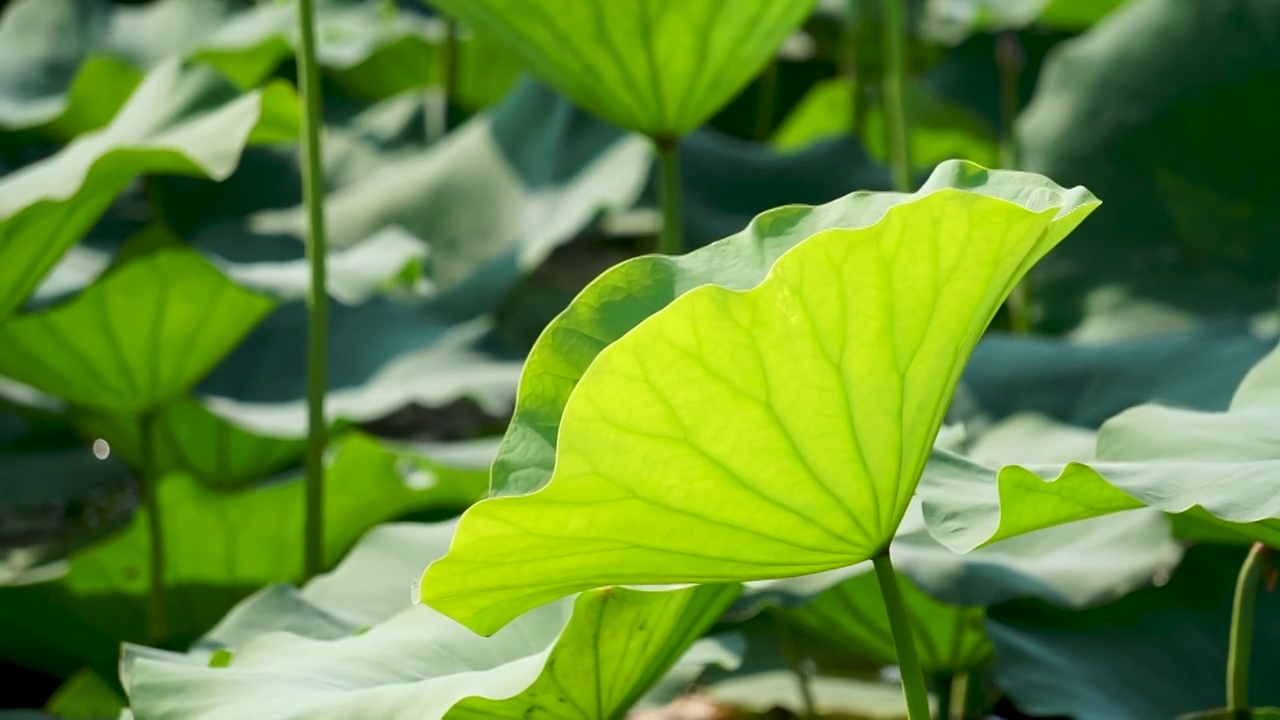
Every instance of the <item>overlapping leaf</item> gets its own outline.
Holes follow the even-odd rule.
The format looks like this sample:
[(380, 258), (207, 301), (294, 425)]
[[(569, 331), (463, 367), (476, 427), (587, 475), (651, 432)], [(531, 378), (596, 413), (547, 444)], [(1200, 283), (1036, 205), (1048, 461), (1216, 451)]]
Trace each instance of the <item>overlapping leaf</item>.
[(426, 607), (410, 607), (410, 592), (422, 560), (445, 553), (454, 524), (392, 525), (374, 529), (332, 574), (318, 578), (299, 592), (283, 586), (270, 587), (239, 606), (187, 656), (139, 648), (127, 650), (122, 674), (135, 712), (144, 717), (254, 717), (395, 718), (572, 718), (606, 720), (623, 714), (738, 593), (736, 586), (706, 586), (663, 592), (616, 589), (593, 592), (533, 611), (493, 638), (477, 637)]
[[(485, 501), (467, 512), (450, 554), (427, 570), (423, 600), (482, 632), (491, 632), (523, 610), (577, 590), (610, 584), (761, 579), (833, 569), (868, 559), (889, 542), (911, 496), (966, 356), (1015, 280), (1083, 218), (1096, 202), (1082, 189), (1067, 191), (1032, 175), (991, 173), (964, 163), (951, 163), (918, 196), (857, 194), (818, 209), (790, 208), (766, 215), (744, 234), (681, 261), (643, 258), (605, 273), (545, 334), (545, 359), (534, 352), (529, 368), (569, 358), (537, 405), (545, 428), (559, 426), (552, 480), (538, 493)], [(618, 314), (602, 312), (595, 300), (612, 279), (662, 298), (691, 278), (670, 271), (722, 254), (725, 284), (744, 282), (770, 251), (795, 243), (750, 291), (710, 283), (690, 292), (625, 332), (660, 302), (638, 303), (624, 295)], [(599, 332), (565, 331), (580, 317)], [(544, 439), (524, 460), (551, 455)], [(521, 481), (526, 490), (545, 478), (536, 471)], [(503, 560), (494, 561), (493, 544), (504, 547)]]
[(680, 137), (697, 127), (726, 102), (766, 64), (781, 43), (812, 11), (814, 0), (742, 0), (728, 4), (713, 0), (548, 0), (440, 0), (432, 4), (509, 45), (538, 76), (588, 110), (623, 127), (655, 137)]
[(1074, 463), (1065, 466), (1006, 466), (996, 472), (943, 452), (936, 455), (921, 491), (932, 533), (943, 543), (959, 552), (1041, 528), (1147, 505), (1177, 516), (1183, 532), (1223, 539), (1280, 542), (1280, 512), (1275, 480), (1280, 461), (1275, 436), (1280, 423), (1271, 403), (1280, 382), (1280, 352), (1273, 352), (1253, 369), (1240, 386), (1229, 410), (1223, 413), (1197, 413), (1143, 405), (1113, 418), (1102, 428), (1098, 444), (1100, 461), (1089, 465)]
[[(159, 485), (165, 537), (171, 623), (168, 637), (148, 640), (167, 643), (190, 641), (205, 632), (236, 602), (266, 583), (296, 580), (302, 573), (303, 482), (297, 477), (232, 494), (214, 491), (186, 475), (169, 475)], [(105, 676), (113, 674), (120, 641), (147, 642), (144, 609), (148, 583), (148, 517), (141, 512), (130, 526), (105, 542), (71, 556), (69, 573), (57, 582), (0, 590), (0, 601), (6, 608), (0, 627), (6, 639), (1, 656), (5, 661), (65, 676), (88, 664)], [(436, 449), (388, 448), (361, 436), (349, 436), (326, 471), (326, 560), (335, 564), (365, 530), (375, 524), (417, 511), (458, 511), (485, 492), (488, 453), (460, 452), (468, 447)]]
[(152, 71), (107, 128), (81, 137), (54, 156), (5, 176), (0, 182), (0, 320), (17, 309), (67, 249), (80, 240), (122, 190), (140, 174), (181, 174), (223, 179), (233, 170), (246, 143), (284, 141), (296, 132), (296, 103), (288, 86), (273, 84), (261, 91), (242, 95), (211, 71), (166, 64)]

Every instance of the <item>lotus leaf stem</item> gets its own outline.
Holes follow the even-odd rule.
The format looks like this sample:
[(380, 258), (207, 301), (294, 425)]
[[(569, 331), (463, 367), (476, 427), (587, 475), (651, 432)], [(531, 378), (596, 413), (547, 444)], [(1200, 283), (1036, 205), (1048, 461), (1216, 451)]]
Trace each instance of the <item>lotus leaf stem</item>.
[(886, 71), (883, 83), (883, 99), (888, 135), (890, 166), (894, 190), (907, 193), (911, 188), (911, 169), (909, 139), (909, 125), (905, 104), (906, 64), (906, 46), (905, 0), (886, 0), (884, 8), (884, 59)]
[(328, 306), (325, 256), (327, 245), (324, 210), (324, 183), (321, 144), (321, 93), (316, 55), (314, 0), (298, 0), (298, 47), (299, 89), (304, 105), (301, 126), (301, 144), (303, 191), (308, 220), (308, 236), (306, 246), (311, 278), (307, 299), (309, 323), (308, 328), (307, 376), (309, 421), (306, 457), (305, 530), (305, 575), (310, 578), (324, 569), (324, 473), (323, 460), (327, 431), (324, 407), (327, 386)]
[(1248, 679), (1254, 619), (1259, 580), (1274, 551), (1262, 543), (1255, 543), (1251, 548), (1240, 570), (1235, 591), (1230, 629), (1227, 672), (1227, 710), (1231, 713), (1242, 713), (1249, 708)]
[(755, 141), (762, 142), (767, 139), (772, 129), (776, 103), (779, 68), (777, 59), (772, 59), (760, 76), (754, 129), (753, 134)]
[(658, 252), (667, 255), (681, 255), (684, 251), (680, 195), (680, 184), (677, 142), (673, 139), (655, 139), (659, 168), (659, 191), (661, 211), (661, 229), (658, 244)]
[[(1020, 161), (1014, 126), (1020, 111), (1019, 83), (1025, 64), (1025, 51), (1016, 32), (1009, 31), (1001, 34), (996, 42), (995, 61), (999, 78), (1000, 122), (999, 165), (1005, 169), (1017, 169)], [(1033, 287), (1030, 272), (1015, 287), (1006, 305), (1009, 315), (1011, 331), (1020, 334), (1028, 333), (1032, 330), (1031, 309), (1033, 302)]]
[(158, 644), (168, 639), (168, 593), (166, 573), (166, 551), (158, 484), (160, 479), (155, 460), (154, 438), (155, 434), (155, 414), (149, 411), (141, 417), (139, 423), (139, 483), (143, 505), (147, 514), (149, 579), (146, 612), (147, 633), (150, 641)]
[(931, 715), (924, 675), (914, 640), (909, 617), (901, 593), (897, 578), (887, 548), (873, 558), (873, 564), (887, 611), (905, 695), (909, 720), (931, 720)]

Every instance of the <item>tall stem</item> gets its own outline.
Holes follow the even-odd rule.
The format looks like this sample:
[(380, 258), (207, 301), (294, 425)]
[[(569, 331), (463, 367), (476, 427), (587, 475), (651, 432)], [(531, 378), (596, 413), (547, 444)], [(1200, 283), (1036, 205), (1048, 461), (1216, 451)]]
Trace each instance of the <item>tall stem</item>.
[(659, 192), (662, 217), (661, 232), (658, 245), (658, 252), (667, 255), (681, 255), (684, 251), (680, 195), (680, 185), (677, 141), (673, 139), (655, 139), (660, 173), (659, 180)]
[(759, 90), (757, 102), (755, 124), (753, 136), (756, 141), (761, 142), (767, 139), (772, 128), (775, 111), (778, 79), (778, 60), (772, 59), (759, 78)]
[(319, 75), (316, 61), (313, 0), (298, 0), (298, 26), (300, 40), (298, 47), (299, 87), (305, 110), (302, 119), (302, 149), (303, 191), (308, 219), (307, 255), (309, 260), (311, 279), (307, 301), (309, 314), (307, 370), (309, 428), (306, 461), (305, 576), (310, 577), (322, 571), (324, 562), (324, 476), (323, 459), (327, 430), (324, 407), (327, 384), (327, 329), (328, 305), (325, 255), (327, 246), (324, 211), (324, 186), (321, 141), (322, 120)]
[(906, 63), (906, 45), (905, 0), (885, 0), (884, 15), (884, 62), (886, 70), (883, 82), (883, 98), (887, 129), (891, 169), (894, 189), (900, 192), (911, 190), (909, 136), (909, 125), (905, 105)]
[[(1019, 82), (1025, 63), (1025, 53), (1018, 35), (1014, 32), (1005, 32), (997, 39), (995, 58), (999, 78), (1000, 122), (999, 165), (1006, 169), (1017, 169), (1020, 161), (1014, 127), (1020, 111)], [(1033, 300), (1033, 281), (1030, 271), (1014, 288), (1006, 304), (1009, 314), (1011, 330), (1018, 334), (1028, 334), (1032, 329), (1031, 315)]]
[(873, 564), (887, 611), (902, 679), (909, 720), (931, 720), (931, 715), (924, 675), (914, 641), (909, 619), (887, 548), (873, 558)]
[(1263, 570), (1274, 552), (1263, 543), (1255, 543), (1251, 548), (1241, 568), (1236, 586), (1231, 620), (1227, 672), (1227, 711), (1239, 712), (1249, 709), (1248, 680), (1254, 617), (1259, 581)]
[(158, 491), (159, 475), (154, 457), (154, 437), (155, 425), (154, 414), (149, 412), (140, 418), (139, 467), (139, 483), (144, 507), (147, 512), (149, 549), (149, 579), (146, 615), (148, 639), (158, 645), (168, 640), (168, 593), (166, 573), (166, 552), (163, 528), (163, 520)]
[(806, 666), (806, 659), (802, 653), (793, 631), (779, 615), (773, 615), (773, 619), (784, 657), (795, 678), (801, 701), (801, 720), (816, 720), (817, 716), (816, 702), (813, 693), (812, 684), (809, 670)]

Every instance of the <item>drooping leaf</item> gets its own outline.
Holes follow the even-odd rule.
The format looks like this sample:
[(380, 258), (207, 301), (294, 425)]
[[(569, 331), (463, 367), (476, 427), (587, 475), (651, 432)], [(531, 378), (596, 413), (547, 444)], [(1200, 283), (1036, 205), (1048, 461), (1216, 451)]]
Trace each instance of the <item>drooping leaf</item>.
[(114, 120), (104, 130), (82, 136), (56, 155), (0, 178), (0, 320), (16, 310), (67, 249), (80, 240), (120, 192), (140, 174), (183, 174), (222, 179), (232, 171), (246, 143), (283, 141), (296, 132), (296, 101), (287, 85), (273, 84), (263, 90), (242, 95), (211, 71), (166, 64), (149, 74)]
[(239, 288), (194, 251), (161, 250), (132, 260), (64, 305), (10, 318), (0, 324), (0, 342), (7, 350), (0, 358), (0, 373), (81, 406), (132, 416), (157, 409), (188, 391), (272, 309), (271, 299)]
[(677, 138), (695, 129), (757, 74), (790, 33), (811, 13), (814, 0), (741, 0), (727, 5), (716, 0), (576, 0), (567, 3), (560, 0), (440, 0), (434, 5), (510, 46), (536, 75), (586, 109), (622, 127), (654, 137)]
[[(204, 633), (236, 602), (266, 583), (296, 580), (302, 575), (303, 483), (299, 476), (234, 493), (215, 492), (187, 475), (169, 475), (160, 482), (169, 590), (169, 636), (150, 640), (174, 645), (189, 642)], [(99, 544), (71, 556), (69, 573), (57, 582), (0, 590), (0, 604), (6, 608), (0, 627), (6, 639), (0, 657), (4, 661), (65, 676), (88, 664), (105, 677), (113, 676), (120, 641), (147, 641), (144, 613), (148, 582), (148, 516), (141, 511), (127, 529)], [(492, 443), (466, 444), (489, 452), (463, 454), (446, 445), (440, 461), (411, 447), (387, 447), (358, 435), (348, 436), (326, 471), (326, 562), (335, 564), (368, 527), (415, 511), (458, 511), (484, 494), (487, 482), (485, 468), (492, 451)]]
[(242, 603), (188, 656), (137, 648), (127, 649), (122, 674), (135, 712), (145, 717), (239, 717), (248, 712), (256, 717), (395, 718), (572, 718), (607, 720), (623, 714), (738, 593), (735, 586), (704, 586), (664, 592), (645, 592), (618, 588), (593, 592), (536, 610), (492, 638), (479, 638), (424, 606), (411, 607), (409, 591), (422, 559), (443, 554), (451, 537), (452, 523), (441, 526), (401, 524), (374, 529), (332, 574), (318, 578), (300, 591), (277, 585)]
[[(525, 609), (578, 590), (611, 584), (747, 580), (818, 572), (867, 560), (889, 542), (909, 501), (966, 358), (1004, 297), (1024, 271), (1066, 235), (1097, 203), (1083, 188), (1067, 191), (1034, 176), (989, 172), (959, 161), (939, 168), (933, 183), (916, 195), (857, 194), (820, 208), (786, 208), (764, 216), (741, 235), (682, 259), (642, 258), (605, 273), (545, 335), (545, 357), (531, 356), (528, 368), (562, 362), (528, 403), (543, 419), (519, 440), (526, 468), (554, 458), (553, 478), (535, 494), (486, 500), (467, 511), (450, 554), (427, 569), (423, 600), (480, 632), (492, 632)], [(673, 290), (690, 288), (702, 263), (718, 255), (725, 260), (709, 269), (705, 284), (672, 301)], [(622, 312), (603, 311), (598, 290), (620, 280), (626, 294), (607, 296)], [(547, 472), (545, 464), (519, 481), (525, 490), (537, 486)], [(545, 430), (559, 426), (554, 457)], [(763, 277), (769, 255), (790, 246)], [(570, 321), (600, 328), (593, 332), (571, 331)]]
[(1118, 415), (1103, 426), (1098, 439), (1098, 462), (1088, 464), (1005, 466), (996, 471), (944, 452), (936, 452), (920, 490), (930, 531), (944, 544), (959, 552), (1046, 527), (1147, 505), (1175, 516), (1180, 532), (1219, 540), (1280, 542), (1280, 508), (1275, 491), (1275, 474), (1280, 468), (1280, 450), (1274, 438), (1280, 419), (1271, 409), (1280, 381), (1280, 352), (1273, 352), (1246, 375), (1226, 413), (1191, 412), (1144, 405)]

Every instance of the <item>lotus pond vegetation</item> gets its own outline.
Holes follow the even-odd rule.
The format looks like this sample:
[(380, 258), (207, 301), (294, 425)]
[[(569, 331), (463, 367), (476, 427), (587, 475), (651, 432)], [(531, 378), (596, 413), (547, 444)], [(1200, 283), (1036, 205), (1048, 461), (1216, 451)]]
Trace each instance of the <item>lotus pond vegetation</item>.
[(1280, 115), (1280, 3), (1251, 0), (0, 0), (0, 666), (5, 678), (0, 720), (759, 720), (770, 719), (1125, 720), (1280, 718), (1280, 220), (1275, 127)]

